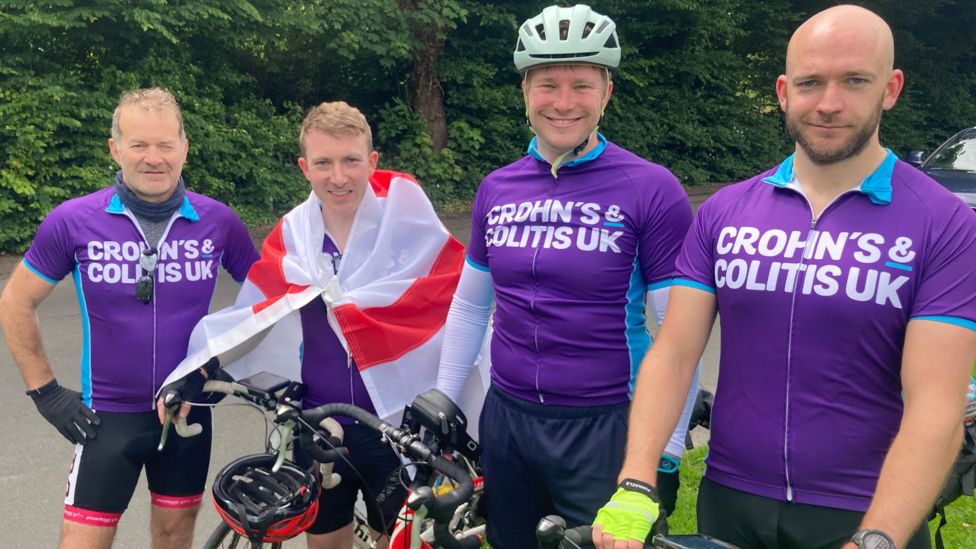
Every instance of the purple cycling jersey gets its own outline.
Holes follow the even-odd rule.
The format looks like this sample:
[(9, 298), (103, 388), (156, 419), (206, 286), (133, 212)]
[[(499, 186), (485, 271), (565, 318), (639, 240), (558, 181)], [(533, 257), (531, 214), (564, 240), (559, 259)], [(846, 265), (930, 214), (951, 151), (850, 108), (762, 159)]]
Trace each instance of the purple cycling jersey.
[(123, 205), (112, 186), (58, 205), (44, 220), (23, 260), (27, 268), (53, 284), (72, 272), (80, 307), (83, 326), (81, 369), (82, 396), (93, 409), (114, 412), (141, 412), (155, 409), (155, 394), (166, 377), (185, 357), (190, 334), (197, 321), (208, 312), (220, 264), (238, 281), (242, 281), (258, 255), (242, 222), (225, 204), (189, 191), (159, 243), (152, 301), (144, 303), (135, 297), (136, 281), (144, 274), (138, 261), (147, 244), (135, 219)]
[(976, 329), (976, 216), (964, 203), (922, 173), (900, 161), (889, 151), (885, 162), (856, 189), (837, 197), (816, 220), (793, 175), (792, 155), (775, 170), (721, 190), (701, 207), (677, 262), (680, 283), (716, 293), (722, 335), (719, 378), (711, 424), (711, 436), (706, 476), (719, 484), (763, 497), (865, 512), (874, 492), (883, 460), (898, 429), (902, 414), (900, 370), (906, 327), (911, 319), (936, 320)]
[(530, 155), (488, 175), (478, 190), (472, 213), (472, 234), (468, 250), (468, 264), (491, 273), (495, 294), (494, 333), (491, 346), (492, 383), (504, 392), (525, 400), (563, 406), (600, 406), (628, 402), (637, 368), (651, 341), (645, 327), (644, 300), (647, 290), (670, 285), (676, 256), (692, 218), (689, 202), (677, 179), (665, 168), (648, 162), (600, 137), (600, 145), (584, 157), (560, 166), (557, 179), (552, 176), (549, 163)]
[[(303, 402), (303, 407), (307, 409), (330, 403), (348, 403), (353, 404), (375, 414), (375, 409), (358, 369), (336, 335), (328, 321), (326, 305), (322, 299), (316, 299), (301, 308), (300, 313), (303, 339), (301, 357), (301, 374), (303, 383), (308, 387)], [(337, 272), (341, 256), (333, 241), (326, 235), (323, 241), (322, 253), (332, 258), (333, 269)], [(339, 416), (338, 421), (345, 423), (353, 422)]]

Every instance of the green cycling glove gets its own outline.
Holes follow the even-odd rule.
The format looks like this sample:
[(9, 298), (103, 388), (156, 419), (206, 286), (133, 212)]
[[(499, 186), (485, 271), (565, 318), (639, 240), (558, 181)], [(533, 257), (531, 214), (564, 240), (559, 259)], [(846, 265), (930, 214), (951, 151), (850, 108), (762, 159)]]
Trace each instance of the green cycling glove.
[(645, 483), (631, 479), (624, 479), (619, 485), (616, 491), (606, 505), (599, 510), (593, 525), (601, 526), (603, 533), (610, 534), (617, 540), (623, 540), (634, 539), (643, 542), (647, 537), (660, 514), (659, 498), (655, 488)]

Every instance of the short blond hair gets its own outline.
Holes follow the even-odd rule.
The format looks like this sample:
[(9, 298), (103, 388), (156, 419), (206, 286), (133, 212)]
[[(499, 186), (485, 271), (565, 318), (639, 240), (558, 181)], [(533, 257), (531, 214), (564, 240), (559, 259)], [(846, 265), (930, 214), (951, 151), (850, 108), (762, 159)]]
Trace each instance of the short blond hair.
[(309, 131), (317, 130), (333, 136), (365, 135), (369, 152), (373, 150), (371, 129), (364, 115), (356, 108), (343, 101), (323, 102), (309, 111), (302, 124), (300, 135), (300, 145), (302, 154), (305, 155), (305, 138)]
[(124, 91), (112, 116), (111, 135), (116, 142), (121, 136), (120, 121), (122, 108), (131, 106), (144, 111), (167, 110), (173, 113), (176, 117), (178, 122), (180, 139), (183, 142), (187, 141), (180, 107), (172, 93), (167, 89), (158, 87), (140, 89)]

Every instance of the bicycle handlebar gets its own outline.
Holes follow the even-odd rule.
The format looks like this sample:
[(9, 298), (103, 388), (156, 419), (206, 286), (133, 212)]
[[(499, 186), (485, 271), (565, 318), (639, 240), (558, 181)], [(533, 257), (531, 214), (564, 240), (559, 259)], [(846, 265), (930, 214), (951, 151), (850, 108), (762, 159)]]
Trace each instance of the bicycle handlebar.
[[(554, 515), (550, 515), (541, 519), (536, 529), (536, 533), (541, 549), (566, 549), (588, 547), (593, 547), (592, 540), (592, 525), (583, 525), (572, 528), (566, 528), (565, 520), (561, 517)], [(733, 545), (711, 537), (699, 534), (666, 536), (658, 534), (654, 536), (652, 542), (644, 544), (644, 548), (665, 549), (740, 549)]]
[(317, 424), (329, 417), (340, 415), (356, 420), (381, 434), (395, 444), (409, 458), (422, 462), (437, 470), (458, 483), (452, 492), (425, 501), (424, 505), (435, 522), (434, 533), (436, 542), (447, 549), (473, 549), (481, 546), (481, 540), (474, 535), (459, 539), (451, 535), (449, 524), (455, 509), (472, 496), (474, 489), (473, 479), (463, 468), (435, 453), (428, 447), (422, 443), (418, 435), (391, 425), (365, 410), (350, 404), (334, 403), (303, 411), (301, 416), (309, 422)]
[[(278, 395), (240, 383), (220, 380), (208, 380), (202, 388), (202, 392), (221, 393), (239, 397), (255, 404), (268, 411), (274, 411), (285, 425), (282, 435), (283, 440), (287, 440), (294, 426), (294, 419), (299, 413), (297, 405), (286, 398), (280, 400)], [(329, 484), (338, 483), (338, 478), (332, 478), (331, 464), (347, 453), (346, 449), (341, 447), (343, 432), (341, 427), (336, 421), (324, 417), (317, 425), (324, 432), (330, 434), (327, 438), (330, 450), (319, 449), (312, 441), (313, 433), (302, 430), (303, 443), (307, 439), (310, 452), (321, 464), (325, 465), (323, 472), (323, 481), (327, 488)], [(175, 424), (177, 434), (185, 438), (195, 436), (202, 432), (202, 426), (198, 424), (187, 424), (185, 418), (178, 418)], [(161, 451), (165, 445), (174, 414), (177, 407), (173, 406), (167, 409), (159, 444), (157, 450)], [(278, 448), (276, 461), (271, 470), (277, 471), (285, 460), (287, 444), (281, 444)]]

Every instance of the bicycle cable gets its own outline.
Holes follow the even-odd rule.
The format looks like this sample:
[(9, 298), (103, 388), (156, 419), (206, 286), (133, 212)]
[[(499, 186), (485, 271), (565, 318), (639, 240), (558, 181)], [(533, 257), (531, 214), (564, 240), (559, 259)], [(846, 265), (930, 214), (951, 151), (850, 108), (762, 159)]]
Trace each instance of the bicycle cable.
[(264, 408), (252, 403), (245, 401), (231, 401), (233, 402), (216, 403), (212, 404), (204, 403), (187, 403), (192, 407), (209, 407), (212, 411), (218, 407), (242, 406), (253, 409), (262, 417), (264, 425), (265, 452), (269, 451), (268, 441), (270, 434), (270, 430), (269, 421)]
[[(354, 472), (360, 483), (363, 494), (364, 504), (369, 505), (368, 498), (373, 504), (375, 509), (379, 514), (380, 522), (385, 528), (389, 526), (382, 508), (377, 500), (377, 496), (375, 495), (363, 476), (358, 470), (342, 452), (337, 452), (340, 459)], [(302, 425), (313, 433), (317, 434), (319, 432), (317, 426), (314, 426), (299, 415), (296, 419)], [(337, 448), (329, 441), (327, 437), (318, 436), (317, 439), (324, 442), (330, 449), (337, 450)], [(388, 437), (380, 433), (376, 433), (385, 440), (389, 441)], [(381, 537), (384, 536), (389, 537), (388, 532), (379, 532)], [(399, 459), (400, 453), (393, 450)], [(317, 442), (313, 438), (313, 444)]]

